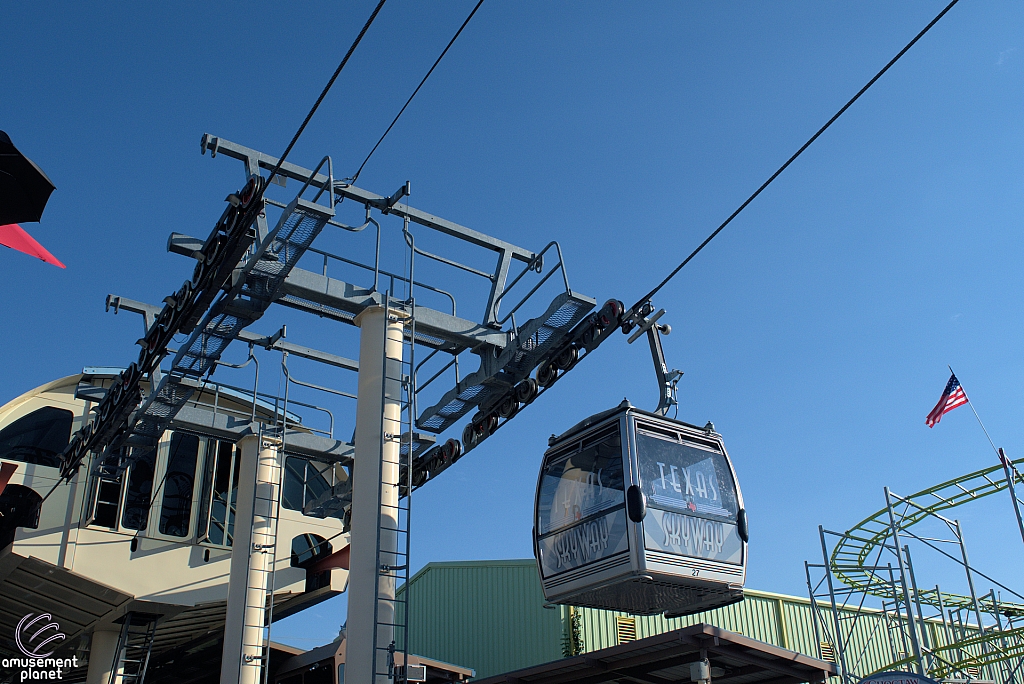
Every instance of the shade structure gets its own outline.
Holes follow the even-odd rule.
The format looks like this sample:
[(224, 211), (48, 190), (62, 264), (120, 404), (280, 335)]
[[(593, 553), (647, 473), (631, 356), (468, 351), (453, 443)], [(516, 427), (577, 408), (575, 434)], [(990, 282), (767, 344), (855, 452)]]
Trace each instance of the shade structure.
[(718, 684), (824, 684), (839, 673), (836, 664), (817, 659), (705, 623), (699, 623), (691, 626), (587, 653), (474, 681), (478, 684), (614, 684), (637, 682), (655, 684), (691, 684), (698, 679), (699, 666), (705, 659), (708, 681)]
[(42, 170), (18, 150), (5, 132), (0, 131), (0, 225), (39, 221), (50, 195), (54, 189), (54, 185)]
[(56, 258), (17, 224), (8, 225), (0, 225), (0, 245), (5, 246), (35, 257), (45, 262), (65, 269), (64, 264)]

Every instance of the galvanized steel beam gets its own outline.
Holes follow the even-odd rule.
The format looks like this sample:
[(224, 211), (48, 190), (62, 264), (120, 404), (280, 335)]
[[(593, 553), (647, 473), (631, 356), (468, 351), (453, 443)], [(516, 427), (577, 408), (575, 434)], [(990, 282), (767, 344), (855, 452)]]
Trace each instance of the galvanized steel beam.
[[(286, 296), (277, 302), (289, 306), (297, 306), (292, 297), (342, 311), (353, 316), (372, 306), (380, 306), (383, 302), (383, 294), (348, 283), (298, 268), (292, 271), (282, 287), (282, 294)], [(416, 306), (416, 328), (418, 337), (424, 335), (439, 338), (453, 347), (445, 350), (456, 352), (488, 345), (499, 350), (504, 348), (508, 341), (507, 333), (429, 308)]]
[[(234, 442), (249, 434), (257, 434), (258, 428), (247, 418), (240, 418), (221, 412), (214, 412), (195, 407), (186, 406), (181, 408), (169, 424), (169, 429), (186, 431)], [(284, 433), (282, 450), (286, 453), (305, 456), (318, 460), (347, 466), (352, 464), (354, 453), (354, 446), (350, 443), (333, 439), (303, 430), (289, 429)]]
[[(300, 357), (337, 367), (358, 372), (358, 365), (357, 361), (326, 352), (295, 344), (285, 341), (279, 336), (264, 336), (247, 330), (243, 330), (238, 333), (236, 340), (264, 348), (271, 351), (282, 351)], [(114, 307), (116, 311), (121, 310), (148, 315), (152, 317), (159, 314), (161, 307), (114, 295), (107, 295), (107, 308)]]
[[(389, 198), (350, 185), (335, 183), (335, 193), (364, 205), (369, 205), (383, 212), (408, 219), (412, 222), (467, 241), (474, 245), (498, 252), (507, 252), (510, 258), (526, 263), (532, 262), (535, 256), (533, 252), (496, 238), (403, 204), (389, 204)], [(202, 152), (209, 150), (212, 156), (222, 154), (248, 163), (254, 159), (259, 167), (266, 170), (272, 170), (279, 164), (277, 158), (218, 137), (204, 134), (201, 143)], [(327, 174), (317, 174), (311, 178), (312, 171), (286, 161), (278, 171), (278, 175), (304, 182), (309, 180), (312, 187), (325, 188), (330, 182)]]

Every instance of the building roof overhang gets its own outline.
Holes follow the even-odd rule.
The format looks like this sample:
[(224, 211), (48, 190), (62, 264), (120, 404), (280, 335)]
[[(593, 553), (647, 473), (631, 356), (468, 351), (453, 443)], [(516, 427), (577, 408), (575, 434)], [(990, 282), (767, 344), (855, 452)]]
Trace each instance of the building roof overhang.
[(479, 680), (476, 684), (602, 684), (614, 682), (627, 682), (631, 684), (669, 684), (691, 681), (690, 664), (701, 660), (703, 651), (718, 676), (712, 676), (711, 684), (796, 684), (802, 682), (820, 684), (838, 672), (835, 664), (817, 659), (710, 625), (701, 623), (695, 625), (620, 645)]

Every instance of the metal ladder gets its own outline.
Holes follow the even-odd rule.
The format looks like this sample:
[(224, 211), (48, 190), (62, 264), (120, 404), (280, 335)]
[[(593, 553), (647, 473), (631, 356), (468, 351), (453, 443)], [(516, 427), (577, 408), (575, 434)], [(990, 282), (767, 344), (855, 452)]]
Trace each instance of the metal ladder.
[(111, 671), (110, 684), (143, 684), (146, 674), (158, 618), (151, 615), (128, 612), (123, 619), (114, 666)]
[[(271, 467), (271, 483), (259, 481), (260, 466), (258, 461), (253, 511), (254, 515), (251, 523), (249, 572), (247, 576), (253, 579), (247, 581), (245, 605), (242, 634), (251, 633), (249, 628), (258, 628), (260, 636), (259, 643), (247, 643), (243, 635), (241, 646), (243, 667), (259, 667), (261, 680), (266, 684), (269, 673), (269, 646), (275, 586), (275, 570), (277, 558), (277, 534), (280, 511), (280, 497), (282, 482), (283, 441), (278, 441), (277, 457)], [(261, 428), (257, 458), (262, 451), (266, 438), (274, 439)], [(253, 594), (266, 596), (266, 600), (261, 604), (250, 603)], [(256, 527), (256, 514), (264, 515), (267, 524)], [(256, 559), (261, 560), (254, 569), (254, 563)], [(285, 431), (283, 425), (279, 431), (283, 435)], [(262, 654), (257, 657), (253, 653)]]
[[(385, 679), (403, 683), (408, 645), (408, 600), (407, 589), (409, 577), (411, 490), (412, 458), (418, 446), (414, 432), (415, 409), (414, 348), (415, 324), (415, 305), (410, 292), (410, 300), (397, 302), (385, 294), (385, 324), (396, 315), (404, 318), (406, 329), (402, 337), (402, 359), (383, 358), (384, 375), (383, 382), (398, 382), (401, 389), (399, 430), (386, 424), (383, 407), (381, 413), (383, 441), (400, 442), (396, 462), (383, 447), (382, 487), (395, 487), (399, 495), (396, 506), (382, 500), (378, 516), (378, 537), (376, 566), (384, 583), (389, 584), (396, 590), (394, 599), (380, 595), (381, 580), (376, 585), (374, 620), (374, 678), (377, 683)], [(397, 588), (406, 586), (403, 594), (398, 595)], [(385, 637), (389, 632), (394, 636), (389, 640)], [(386, 344), (383, 354), (387, 356)], [(392, 477), (383, 474), (391, 472)]]

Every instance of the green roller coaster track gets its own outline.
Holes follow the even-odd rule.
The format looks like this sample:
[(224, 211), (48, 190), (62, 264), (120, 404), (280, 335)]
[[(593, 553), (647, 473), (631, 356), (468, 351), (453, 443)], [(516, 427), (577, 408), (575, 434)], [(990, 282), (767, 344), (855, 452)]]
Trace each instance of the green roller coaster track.
[[(889, 508), (884, 508), (859, 523), (841, 535), (830, 556), (829, 565), (833, 574), (846, 585), (863, 593), (885, 599), (893, 597), (892, 581), (876, 573), (871, 558), (879, 553), (891, 535)], [(905, 529), (931, 516), (1005, 490), (1008, 488), (1001, 464), (961, 476), (901, 499), (906, 506), (899, 527)], [(1005, 630), (987, 630), (951, 644), (927, 650), (932, 662), (930, 674), (937, 677), (945, 677), (969, 667), (978, 667), (1024, 657), (1024, 626)], [(973, 597), (928, 589), (910, 593), (910, 599), (940, 609), (973, 610), (975, 606)], [(1009, 618), (1024, 617), (1024, 603), (993, 602), (991, 597), (978, 597), (979, 608), (986, 613), (1003, 615)], [(916, 659), (909, 657), (894, 662), (879, 670), (896, 670), (912, 664)], [(1024, 458), (1013, 462), (1015, 466), (1024, 464)], [(1017, 473), (1014, 481), (1024, 483)]]

